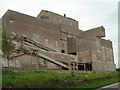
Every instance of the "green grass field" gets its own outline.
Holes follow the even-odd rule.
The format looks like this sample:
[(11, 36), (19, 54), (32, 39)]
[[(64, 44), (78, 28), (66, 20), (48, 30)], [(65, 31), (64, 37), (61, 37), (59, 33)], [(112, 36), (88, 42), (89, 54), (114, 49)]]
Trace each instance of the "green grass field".
[[(51, 87), (54, 88), (52, 87), (60, 88), (64, 87), (64, 88), (68, 87), (66, 88), (95, 88), (99, 87), (113, 83), (118, 82), (118, 72), (102, 73), (98, 73), (94, 72), (90, 73), (77, 73), (73, 72), (67, 73), (62, 73), (47, 71), (11, 71), (9, 76), (8, 74), (8, 70), (3, 70), (2, 73), (2, 84), (3, 88), (10, 88), (8, 87), (16, 88), (14, 87), (20, 88), (18, 87), (23, 88), (24, 87), (28, 88), (32, 87), (32, 88), (36, 87), (40, 88), (39, 87), (43, 88), (41, 87), (47, 87), (47, 88)], [(74, 80), (81, 80), (81, 82), (73, 82), (71, 81), (76, 81)], [(65, 82), (66, 80), (67, 82), (67, 83)]]

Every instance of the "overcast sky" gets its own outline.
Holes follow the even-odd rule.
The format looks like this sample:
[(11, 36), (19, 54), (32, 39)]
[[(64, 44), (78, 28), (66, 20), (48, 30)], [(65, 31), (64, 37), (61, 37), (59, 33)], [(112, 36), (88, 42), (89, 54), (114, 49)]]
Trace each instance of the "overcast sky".
[(88, 1), (80, 0), (0, 0), (0, 16), (1, 18), (8, 9), (23, 13), (28, 15), (36, 17), (40, 12), (42, 10), (46, 10), (54, 12), (62, 15), (66, 14), (66, 16), (77, 20), (78, 22), (79, 20), (79, 29), (84, 31), (89, 29), (97, 27), (102, 25), (105, 27), (106, 31), (106, 38), (104, 39), (110, 39), (113, 43), (114, 52), (114, 56), (115, 62), (118, 68), (118, 4), (117, 0), (115, 0), (112, 2), (113, 0), (102, 0), (101, 2), (97, 2), (97, 0), (89, 0), (89, 3)]

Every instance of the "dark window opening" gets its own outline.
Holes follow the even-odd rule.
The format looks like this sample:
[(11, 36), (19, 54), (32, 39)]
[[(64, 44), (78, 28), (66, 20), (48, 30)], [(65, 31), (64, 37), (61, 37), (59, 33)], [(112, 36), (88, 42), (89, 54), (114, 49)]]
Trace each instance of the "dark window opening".
[(78, 66), (78, 70), (84, 70), (84, 64), (81, 63), (81, 65), (79, 62)]
[(43, 15), (39, 18), (44, 19), (44, 15)]
[(78, 54), (75, 52), (71, 53), (67, 53), (69, 54), (76, 55)]
[(92, 71), (92, 63), (85, 63), (86, 69), (85, 67), (86, 71)]
[(65, 53), (65, 50), (61, 50), (61, 53)]
[(74, 69), (77, 70), (77, 68)]
[(12, 24), (14, 23), (14, 19), (10, 19), (9, 23), (10, 21), (10, 24)]

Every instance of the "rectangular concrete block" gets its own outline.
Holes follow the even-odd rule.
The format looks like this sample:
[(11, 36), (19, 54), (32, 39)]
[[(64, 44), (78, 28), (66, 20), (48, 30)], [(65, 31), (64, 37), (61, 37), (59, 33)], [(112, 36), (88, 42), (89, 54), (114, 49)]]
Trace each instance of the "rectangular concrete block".
[(102, 54), (100, 50), (97, 50), (97, 60), (102, 60)]
[(67, 35), (66, 34), (61, 32), (60, 35), (60, 39), (65, 40), (67, 40)]
[(82, 60), (82, 52), (77, 52), (78, 62), (81, 62)]
[(97, 61), (93, 61), (92, 64), (92, 70), (98, 72), (105, 72), (105, 68), (104, 61), (98, 60)]
[(108, 48), (106, 48), (106, 55), (105, 53), (106, 57), (106, 61), (109, 61), (110, 59), (110, 49)]
[(91, 59), (92, 61), (97, 60), (97, 54), (96, 50), (91, 50)]
[(105, 53), (105, 47), (101, 47), (102, 56), (102, 60), (105, 61), (106, 60), (105, 56), (106, 58)]
[(63, 32), (68, 33), (72, 35), (76, 35), (77, 33), (77, 31), (78, 29), (70, 25), (62, 24), (60, 24), (60, 29), (61, 27), (60, 31)]
[(76, 39), (72, 38), (67, 38), (67, 53), (72, 53), (76, 52)]
[(84, 56), (82, 59), (83, 62), (87, 62), (87, 52), (83, 51), (85, 52), (83, 52)]
[[(29, 67), (30, 63), (32, 64), (36, 64), (37, 62), (37, 61), (36, 57), (31, 56), (33, 57), (30, 56), (30, 55), (26, 55), (16, 58), (20, 63), (22, 67)], [(31, 66), (32, 66), (32, 65), (31, 64)]]
[(107, 62), (108, 71), (116, 71), (116, 65), (112, 62)]
[(63, 68), (59, 66), (49, 62), (47, 64), (47, 69), (58, 70), (62, 69)]
[(107, 61), (104, 61), (104, 71), (108, 72), (109, 70), (108, 71)]
[(110, 49), (110, 62), (113, 62), (114, 61), (113, 54), (113, 49)]
[(85, 51), (86, 58), (86, 62), (91, 62), (91, 51)]
[(91, 51), (85, 51), (81, 52), (78, 52), (78, 61), (83, 63), (87, 63), (92, 61), (91, 55)]

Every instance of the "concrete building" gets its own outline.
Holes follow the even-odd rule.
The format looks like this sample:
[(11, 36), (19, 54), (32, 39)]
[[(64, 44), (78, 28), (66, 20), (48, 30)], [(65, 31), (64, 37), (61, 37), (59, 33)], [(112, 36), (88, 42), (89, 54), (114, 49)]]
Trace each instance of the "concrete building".
[[(73, 70), (94, 71), (114, 71), (116, 70), (116, 66), (114, 62), (114, 56), (113, 51), (112, 42), (109, 40), (102, 39), (102, 37), (105, 37), (105, 28), (102, 26), (85, 31), (80, 30), (78, 27), (78, 23), (79, 22), (74, 19), (68, 17), (67, 18), (65, 13), (64, 16), (63, 16), (50, 11), (42, 10), (38, 16), (34, 17), (17, 12), (16, 11), (8, 10), (1, 19), (1, 21), (4, 25), (6, 29), (6, 31), (10, 34), (14, 33), (20, 36), (22, 35), (26, 37), (30, 40), (34, 41), (34, 42), (39, 44), (50, 50), (46, 51), (39, 48), (38, 52), (46, 57), (48, 61), (44, 60), (46, 58), (40, 58), (36, 60), (36, 57), (25, 55), (18, 57), (17, 58), (17, 59), (21, 65), (18, 65), (23, 68), (27, 67), (31, 67), (33, 65), (38, 65), (38, 67), (36, 68), (43, 69), (52, 69), (52, 70), (56, 69), (58, 70), (65, 69), (64, 66), (65, 64), (68, 68), (68, 70)], [(49, 61), (47, 57), (51, 58)], [(52, 60), (55, 62), (50, 62), (50, 60)], [(38, 45), (34, 45), (35, 48)], [(30, 61), (31, 59), (32, 57), (32, 61)]]

